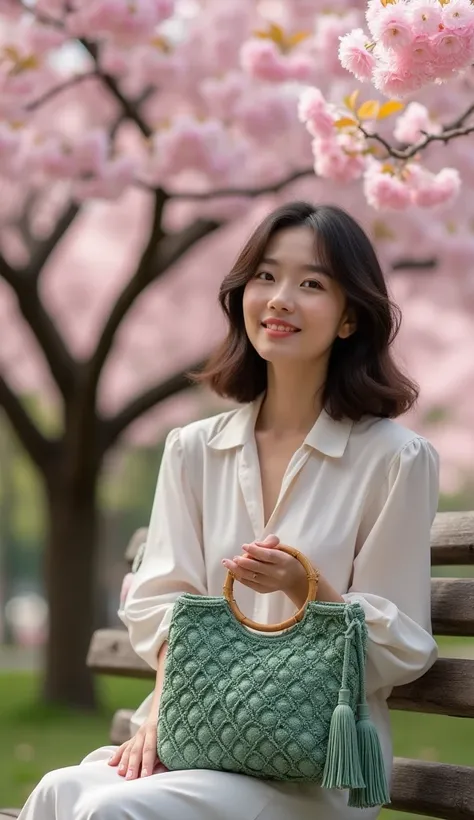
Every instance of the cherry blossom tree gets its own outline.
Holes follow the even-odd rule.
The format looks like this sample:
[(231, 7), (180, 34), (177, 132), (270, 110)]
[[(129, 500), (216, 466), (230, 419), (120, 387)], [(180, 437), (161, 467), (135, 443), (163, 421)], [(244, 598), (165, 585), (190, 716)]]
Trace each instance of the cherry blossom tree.
[[(213, 256), (218, 237), (236, 236), (249, 227), (258, 211), (284, 197), (301, 195), (342, 202), (370, 228), (386, 266), (396, 271), (444, 271), (454, 258), (471, 264), (474, 241), (468, 191), (474, 175), (473, 156), (465, 137), (472, 131), (473, 6), (466, 0), (411, 0), (410, 5), (382, 0), (339, 0), (328, 9), (312, 0), (47, 0), (0, 0), (0, 175), (3, 195), (0, 202), (0, 310), (6, 328), (18, 316), (23, 349), (20, 369), (16, 329), (7, 332), (0, 358), (0, 404), (43, 480), (50, 524), (46, 560), (50, 629), (44, 690), (46, 699), (91, 706), (94, 692), (84, 661), (92, 628), (98, 517), (97, 484), (107, 456), (131, 425), (158, 404), (189, 387), (185, 369), (198, 366), (213, 340), (203, 324), (203, 342), (180, 356), (187, 318), (176, 328), (186, 311), (184, 293), (172, 291), (179, 266), (191, 251), (203, 270)], [(124, 331), (139, 305), (142, 312), (137, 335), (148, 338), (145, 326), (165, 326), (161, 351), (168, 364), (167, 373), (152, 383), (154, 353), (140, 346), (125, 393), (114, 394), (113, 368), (118, 368)], [(29, 410), (21, 395), (32, 382), (46, 392), (59, 413), (52, 428)], [(94, 282), (70, 262), (74, 248), (83, 244), (87, 225), (90, 246), (101, 260)], [(104, 248), (104, 202), (111, 212), (121, 202), (121, 227), (114, 246)], [(198, 303), (217, 281), (195, 272), (186, 292)], [(161, 300), (158, 313), (147, 311), (143, 299), (160, 281), (174, 312)], [(474, 299), (471, 270), (464, 263), (458, 276), (467, 302)]]

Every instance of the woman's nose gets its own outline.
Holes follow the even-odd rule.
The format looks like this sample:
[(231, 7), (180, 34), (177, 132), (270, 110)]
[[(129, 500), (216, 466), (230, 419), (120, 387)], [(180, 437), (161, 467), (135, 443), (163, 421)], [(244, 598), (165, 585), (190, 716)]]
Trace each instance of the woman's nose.
[(275, 310), (283, 310), (288, 312), (292, 312), (294, 308), (293, 301), (289, 293), (284, 289), (280, 289), (273, 293), (268, 302), (268, 308)]

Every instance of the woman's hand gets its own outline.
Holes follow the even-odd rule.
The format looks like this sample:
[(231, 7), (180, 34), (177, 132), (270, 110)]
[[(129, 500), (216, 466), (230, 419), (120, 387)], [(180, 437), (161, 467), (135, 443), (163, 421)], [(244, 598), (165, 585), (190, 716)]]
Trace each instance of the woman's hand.
[[(157, 754), (157, 725), (156, 720), (148, 720), (141, 726), (133, 737), (121, 745), (114, 753), (108, 762), (110, 766), (118, 766), (118, 774), (127, 779), (134, 779), (149, 776), (156, 772), (156, 766), (160, 763)], [(165, 767), (161, 765), (161, 770), (166, 771)]]
[(307, 596), (308, 583), (306, 573), (300, 562), (292, 556), (278, 549), (279, 539), (274, 535), (269, 535), (262, 542), (257, 541), (243, 545), (244, 556), (234, 556), (233, 560), (225, 559), (221, 562), (237, 579), (241, 583), (257, 592), (266, 593), (277, 591), (283, 591), (299, 609), (304, 603)]

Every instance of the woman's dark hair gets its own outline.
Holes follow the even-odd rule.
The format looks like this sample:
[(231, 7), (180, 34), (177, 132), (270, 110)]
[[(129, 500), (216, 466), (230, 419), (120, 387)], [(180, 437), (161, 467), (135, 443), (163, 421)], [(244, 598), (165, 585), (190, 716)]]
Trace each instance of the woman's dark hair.
[(288, 228), (306, 226), (313, 230), (318, 261), (326, 265), (345, 293), (348, 307), (355, 313), (356, 329), (347, 339), (336, 338), (331, 351), (323, 397), (323, 406), (333, 419), (338, 420), (345, 416), (357, 421), (365, 414), (393, 418), (408, 410), (418, 398), (418, 386), (398, 370), (389, 349), (399, 330), (401, 318), (400, 310), (389, 298), (383, 274), (372, 244), (358, 223), (345, 211), (335, 206), (311, 204), (297, 201), (280, 206), (266, 217), (256, 229), (241, 252), (231, 271), (224, 279), (220, 288), (219, 301), (229, 324), (227, 337), (200, 373), (192, 375), (193, 380), (206, 384), (219, 395), (242, 403), (254, 400), (267, 387), (267, 364), (250, 343), (244, 326), (243, 295), (245, 286), (255, 273), (270, 239), (276, 232)]

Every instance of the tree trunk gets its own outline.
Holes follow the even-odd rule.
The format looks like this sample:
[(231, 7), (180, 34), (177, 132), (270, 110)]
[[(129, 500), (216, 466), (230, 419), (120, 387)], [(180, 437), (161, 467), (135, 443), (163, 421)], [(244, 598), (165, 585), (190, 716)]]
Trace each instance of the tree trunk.
[(46, 654), (46, 665), (44, 681), (44, 699), (49, 702), (60, 703), (75, 707), (90, 708), (95, 707), (95, 694), (93, 678), (86, 666), (86, 658), (91, 635), (94, 627), (94, 611), (98, 530), (99, 514), (97, 504), (97, 474), (90, 478), (81, 489), (75, 489), (69, 485), (48, 487), (48, 498), (50, 528), (46, 551), (46, 585), (49, 607), (49, 636)]

